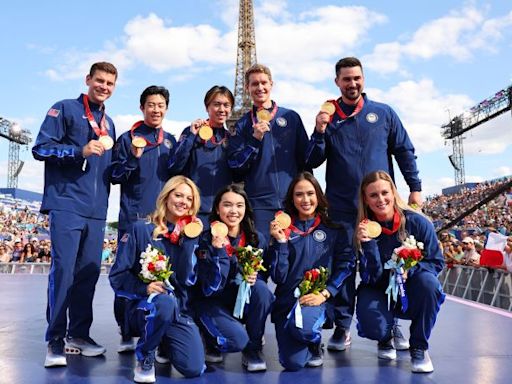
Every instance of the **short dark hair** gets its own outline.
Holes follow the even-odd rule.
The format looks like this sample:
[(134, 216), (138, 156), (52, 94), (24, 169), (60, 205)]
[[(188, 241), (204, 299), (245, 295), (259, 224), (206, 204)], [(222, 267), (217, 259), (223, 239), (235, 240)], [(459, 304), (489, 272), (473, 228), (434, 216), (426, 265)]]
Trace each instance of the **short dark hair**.
[(220, 94), (221, 95), (226, 96), (229, 100), (231, 104), (232, 108), (234, 105), (234, 97), (232, 93), (227, 87), (215, 85), (216, 86), (214, 86), (208, 90), (204, 98), (204, 103), (205, 107), (209, 107), (208, 106), (215, 97)]
[(118, 72), (115, 66), (112, 64), (108, 62), (97, 62), (92, 65), (90, 69), (89, 76), (93, 77), (95, 72), (98, 71), (102, 71), (115, 75), (116, 81), (118, 76)]
[(165, 87), (153, 85), (148, 87), (142, 92), (142, 93), (140, 97), (140, 106), (143, 107), (147, 99), (150, 95), (161, 95), (165, 100), (167, 108), (169, 105), (169, 92)]
[(341, 68), (345, 68), (360, 67), (362, 72), (363, 67), (360, 61), (360, 60), (355, 57), (346, 57), (341, 59), (337, 62), (335, 66), (335, 72), (337, 77)]

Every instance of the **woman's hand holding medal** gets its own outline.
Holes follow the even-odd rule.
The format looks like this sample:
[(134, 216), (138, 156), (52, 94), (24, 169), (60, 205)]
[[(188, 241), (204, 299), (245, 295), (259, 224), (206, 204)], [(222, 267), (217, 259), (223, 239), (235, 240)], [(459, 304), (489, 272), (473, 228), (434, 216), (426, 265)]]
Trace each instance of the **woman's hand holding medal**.
[(289, 215), (283, 212), (277, 212), (275, 218), (270, 224), (270, 233), (274, 238), (280, 242), (286, 241), (287, 239), (285, 231), (291, 224), (291, 219)]
[(212, 235), (212, 245), (214, 248), (221, 249), (225, 246), (228, 240), (227, 238), (228, 232), (228, 228), (225, 223), (218, 221), (211, 223), (210, 231)]
[(357, 236), (360, 242), (366, 242), (371, 240), (381, 235), (382, 229), (379, 223), (375, 221), (365, 219), (360, 222), (357, 231)]

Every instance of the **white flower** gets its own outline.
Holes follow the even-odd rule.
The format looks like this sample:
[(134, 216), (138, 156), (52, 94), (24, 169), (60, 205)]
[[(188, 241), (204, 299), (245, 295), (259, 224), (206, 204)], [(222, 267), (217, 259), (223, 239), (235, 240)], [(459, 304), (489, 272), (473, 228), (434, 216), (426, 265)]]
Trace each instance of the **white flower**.
[(417, 245), (420, 250), (424, 250), (424, 243), (422, 242), (418, 242)]

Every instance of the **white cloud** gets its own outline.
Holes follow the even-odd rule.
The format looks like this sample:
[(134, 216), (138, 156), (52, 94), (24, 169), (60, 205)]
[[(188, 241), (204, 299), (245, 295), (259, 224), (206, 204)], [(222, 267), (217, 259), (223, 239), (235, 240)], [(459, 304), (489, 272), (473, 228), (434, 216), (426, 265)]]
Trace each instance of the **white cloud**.
[(365, 66), (380, 73), (385, 74), (404, 71), (402, 64), (403, 58), (419, 58), (427, 60), (437, 56), (448, 56), (458, 61), (463, 61), (473, 58), (476, 53), (481, 54), (483, 50), (490, 52), (496, 51), (496, 44), (510, 34), (512, 23), (512, 12), (501, 17), (485, 19), (485, 11), (469, 5), (461, 10), (455, 10), (444, 16), (421, 25), (412, 35), (409, 40), (389, 42), (376, 44), (372, 53), (364, 56)]
[(512, 131), (510, 128), (510, 113), (505, 113), (465, 133), (463, 142), (464, 152), (467, 155), (491, 155), (503, 153), (512, 142)]
[(493, 175), (497, 177), (507, 176), (511, 176), (512, 174), (512, 167), (508, 166), (503, 166), (499, 167), (493, 171)]
[(369, 98), (387, 103), (396, 111), (419, 153), (428, 153), (439, 149), (444, 145), (444, 140), (441, 136), (441, 126), (449, 121), (448, 111), (460, 111), (473, 103), (467, 96), (458, 94), (441, 94), (435, 86), (432, 80), (424, 79), (417, 81), (403, 81), (387, 90), (367, 89)]

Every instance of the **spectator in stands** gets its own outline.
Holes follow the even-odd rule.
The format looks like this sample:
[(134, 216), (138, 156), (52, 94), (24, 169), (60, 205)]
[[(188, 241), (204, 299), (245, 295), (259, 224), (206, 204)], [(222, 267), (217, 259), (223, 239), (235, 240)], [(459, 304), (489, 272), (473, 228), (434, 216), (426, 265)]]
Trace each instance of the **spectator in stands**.
[(35, 247), (29, 242), (24, 245), (23, 250), (21, 254), (20, 262), (35, 262), (37, 257), (37, 253)]
[(30, 244), (32, 245), (35, 252), (36, 253), (38, 253), (40, 248), (39, 239), (37, 237), (33, 236), (30, 239)]
[(38, 258), (37, 261), (40, 262), (45, 263), (49, 263), (51, 260), (51, 254), (49, 245), (46, 244), (46, 242), (41, 242), (41, 246), (38, 254)]
[(504, 267), (508, 272), (512, 272), (512, 236), (509, 236), (507, 240), (507, 244), (506, 245), (503, 253), (504, 259)]
[(11, 261), (11, 253), (5, 243), (1, 243), (0, 246), (0, 262), (3, 263), (7, 263)]
[(21, 240), (19, 239), (15, 239), (14, 242), (14, 246), (12, 251), (11, 260), (13, 262), (23, 262), (22, 258), (21, 260), (23, 249), (23, 245)]
[(479, 266), (480, 256), (480, 254), (476, 251), (474, 242), (473, 238), (469, 237), (465, 237), (462, 241), (462, 247), (464, 251), (464, 255), (462, 259), (463, 263), (467, 265), (474, 266)]
[(108, 239), (104, 239), (102, 253), (102, 262), (107, 263), (111, 263), (112, 261), (112, 252), (109, 246), (109, 242)]

